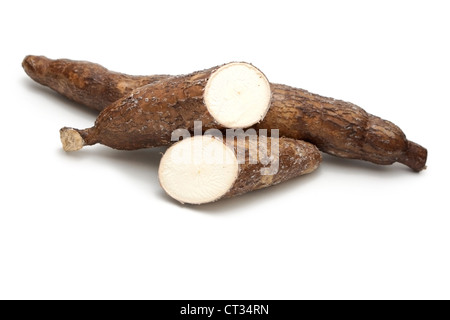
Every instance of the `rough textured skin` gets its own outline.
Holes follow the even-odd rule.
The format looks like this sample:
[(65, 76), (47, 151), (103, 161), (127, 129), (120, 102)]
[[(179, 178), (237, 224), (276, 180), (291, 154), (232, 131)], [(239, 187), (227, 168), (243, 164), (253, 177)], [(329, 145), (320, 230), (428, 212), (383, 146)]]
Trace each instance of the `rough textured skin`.
[[(96, 64), (66, 60), (50, 60), (44, 57), (27, 56), (23, 63), (25, 71), (36, 81), (52, 88), (71, 99), (101, 111), (106, 106), (144, 84), (164, 79), (166, 90), (177, 90), (172, 97), (179, 96), (183, 99), (177, 104), (169, 104), (170, 93), (166, 91), (153, 91), (166, 97), (148, 94), (149, 88), (140, 89), (156, 101), (156, 105), (144, 105), (138, 99), (144, 94), (135, 94), (110, 106), (111, 110), (101, 114), (97, 120), (95, 129), (79, 130), (87, 144), (102, 143), (118, 149), (134, 149), (169, 144), (171, 135), (166, 132), (174, 127), (179, 128), (191, 128), (191, 121), (195, 116), (205, 124), (212, 120), (201, 110), (197, 110), (195, 99), (189, 99), (181, 93), (179, 87), (171, 87), (168, 80), (171, 76), (157, 76), (135, 77), (112, 72)], [(427, 158), (427, 150), (416, 143), (407, 140), (402, 130), (392, 123), (372, 115), (352, 103), (316, 95), (304, 90), (272, 83), (272, 105), (263, 121), (255, 128), (279, 129), (281, 135), (292, 138), (306, 140), (318, 146), (320, 150), (340, 157), (365, 160), (378, 164), (389, 164), (400, 162), (417, 171), (424, 170)], [(148, 114), (155, 111), (159, 112), (157, 117)], [(111, 134), (110, 139), (105, 136)], [(119, 116), (113, 120), (107, 120)]]
[[(245, 143), (246, 160), (244, 164), (239, 164), (239, 173), (237, 179), (231, 189), (221, 198), (227, 198), (239, 195), (255, 190), (271, 186), (293, 178), (302, 175), (310, 173), (318, 167), (322, 159), (321, 155), (317, 147), (309, 143), (303, 141), (286, 138), (267, 138), (268, 145), (247, 139)], [(249, 155), (252, 153), (256, 155), (259, 149), (270, 157), (271, 144), (277, 143), (279, 148), (278, 165), (278, 170), (275, 174), (269, 175), (261, 175), (261, 168), (266, 167), (259, 161), (255, 164), (249, 163)], [(235, 152), (236, 152), (238, 141), (234, 140)]]
[(110, 71), (100, 65), (94, 63), (82, 61), (75, 61), (66, 59), (52, 60), (42, 56), (33, 56), (31, 55), (24, 58), (22, 65), (26, 73), (35, 81), (56, 91), (66, 97), (96, 110), (101, 111), (106, 107), (121, 98), (131, 93), (131, 91), (137, 88), (168, 77), (164, 75), (146, 76), (132, 76)]
[[(255, 129), (280, 129), (280, 136), (307, 141), (316, 145), (320, 150), (339, 157), (364, 160), (385, 165), (400, 162), (417, 171), (424, 169), (427, 157), (427, 150), (413, 142), (408, 141), (402, 130), (392, 123), (367, 113), (362, 108), (350, 103), (309, 93), (308, 91), (272, 83), (272, 101), (271, 106), (263, 121), (255, 126)], [(202, 91), (210, 73), (210, 70), (190, 75), (165, 79), (138, 89), (127, 98), (117, 102), (107, 108), (99, 115), (94, 128), (78, 131), (85, 141), (85, 145), (101, 143), (113, 148), (130, 150), (171, 144), (171, 132), (181, 127), (192, 131), (194, 121), (199, 120), (203, 122), (204, 129), (213, 128), (221, 129), (207, 111), (202, 101)]]
[(273, 129), (278, 128), (281, 136), (304, 140), (313, 143), (322, 151), (339, 157), (365, 160), (378, 164), (388, 165), (397, 162), (403, 163), (416, 171), (424, 170), (427, 157), (427, 150), (415, 143), (407, 140), (405, 135), (401, 129), (392, 123), (370, 114), (352, 103), (325, 97), (310, 93), (308, 91), (278, 84), (272, 84), (272, 104), (265, 118), (255, 128)]
[(117, 101), (101, 112), (97, 119), (94, 127), (84, 130), (77, 130), (84, 140), (84, 145), (91, 145), (100, 143), (116, 149), (129, 150), (167, 145), (171, 144), (171, 135), (174, 130), (183, 128), (189, 130), (194, 130), (194, 121), (202, 121), (204, 129), (213, 128), (221, 128), (210, 114), (203, 102), (203, 92), (210, 75), (219, 67), (216, 67), (200, 71), (187, 75), (168, 78), (142, 87), (135, 90), (127, 97)]

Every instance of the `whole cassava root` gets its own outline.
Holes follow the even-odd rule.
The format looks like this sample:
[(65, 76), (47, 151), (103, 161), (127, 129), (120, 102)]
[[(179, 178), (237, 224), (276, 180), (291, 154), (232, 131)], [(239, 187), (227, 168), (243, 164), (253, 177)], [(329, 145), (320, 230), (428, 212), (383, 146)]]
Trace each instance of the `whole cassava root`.
[(25, 71), (33, 80), (54, 90), (66, 97), (98, 111), (102, 110), (109, 105), (121, 98), (129, 94), (134, 89), (145, 85), (169, 77), (166, 75), (142, 76), (132, 76), (111, 71), (97, 64), (84, 61), (76, 61), (65, 59), (52, 60), (42, 56), (37, 56), (29, 55), (23, 60), (22, 65)]
[[(264, 143), (255, 139), (224, 141), (211, 136), (203, 135), (184, 139), (170, 147), (164, 155), (161, 161), (158, 174), (161, 185), (168, 195), (182, 203), (201, 204), (239, 195), (255, 190), (267, 187), (313, 171), (318, 167), (321, 161), (321, 154), (315, 146), (303, 141), (286, 138), (268, 138)], [(263, 165), (261, 159), (268, 156), (276, 162), (271, 164), (272, 170), (266, 171), (267, 167)], [(251, 161), (251, 154), (258, 155), (257, 161)], [(239, 161), (238, 154), (245, 155), (245, 161)], [(239, 143), (243, 147), (239, 154)]]
[[(282, 136), (306, 140), (318, 146), (320, 150), (340, 157), (364, 160), (379, 164), (390, 164), (396, 162), (401, 162), (416, 171), (424, 170), (427, 158), (427, 150), (414, 142), (408, 141), (400, 128), (390, 122), (369, 114), (356, 105), (343, 101), (324, 97), (310, 93), (307, 91), (273, 83), (271, 87), (273, 96), (271, 106), (265, 118), (255, 128), (262, 128), (279, 129)], [(117, 88), (122, 76), (131, 77), (110, 72), (107, 77), (108, 81), (97, 79), (95, 88), (88, 90), (88, 86), (79, 87), (71, 85), (72, 78), (63, 74), (63, 80), (69, 83), (64, 90), (57, 91), (81, 103), (92, 107), (91, 101), (99, 100), (97, 106), (105, 106), (112, 100), (106, 100), (109, 95), (104, 95), (102, 87), (109, 88)], [(43, 84), (54, 83), (58, 79), (59, 69), (53, 69), (53, 72), (44, 72), (42, 68), (35, 68), (33, 79)], [(97, 133), (92, 135), (85, 130), (77, 137), (71, 130), (69, 135), (63, 128), (63, 137), (82, 142), (82, 136), (89, 142), (95, 143)], [(128, 149), (146, 147), (145, 143), (136, 143), (131, 146), (128, 138), (124, 137), (117, 143), (126, 145)], [(61, 61), (79, 69), (78, 62), (67, 60), (55, 60)], [(127, 91), (135, 84), (134, 90), (139, 86), (138, 81), (128, 83)], [(81, 83), (88, 82), (82, 78), (83, 74), (91, 74), (87, 71), (75, 79), (80, 79)], [(141, 77), (147, 79), (149, 83), (155, 82), (153, 76)], [(167, 144), (167, 138), (163, 137), (160, 144)], [(33, 57), (34, 60), (45, 59), (41, 57)], [(95, 73), (95, 68), (90, 68), (91, 72)], [(27, 57), (24, 61), (24, 69), (26, 64)], [(163, 78), (171, 76), (155, 76)], [(102, 72), (108, 72), (104, 67)], [(126, 121), (132, 119), (128, 117)]]
[(398, 162), (405, 164), (415, 171), (420, 171), (425, 168), (427, 157), (427, 150), (421, 146), (408, 140), (402, 130), (394, 124), (368, 113), (361, 108), (351, 103), (314, 94), (304, 90), (278, 84), (272, 84), (272, 100), (270, 109), (263, 121), (255, 126), (259, 129), (278, 128), (280, 136), (303, 140), (313, 143), (322, 151), (339, 157), (365, 160), (377, 164), (386, 165)]
[(64, 150), (69, 151), (75, 151), (86, 145), (100, 143), (116, 149), (129, 150), (168, 145), (172, 143), (171, 139), (173, 131), (180, 129), (193, 130), (195, 121), (201, 121), (204, 128), (233, 128), (248, 127), (260, 121), (265, 115), (270, 105), (271, 94), (270, 85), (265, 76), (257, 69), (251, 65), (244, 63), (230, 63), (222, 66), (200, 71), (187, 75), (167, 78), (134, 90), (128, 97), (117, 101), (100, 113), (94, 127), (83, 130), (68, 128), (61, 129), (61, 138)]

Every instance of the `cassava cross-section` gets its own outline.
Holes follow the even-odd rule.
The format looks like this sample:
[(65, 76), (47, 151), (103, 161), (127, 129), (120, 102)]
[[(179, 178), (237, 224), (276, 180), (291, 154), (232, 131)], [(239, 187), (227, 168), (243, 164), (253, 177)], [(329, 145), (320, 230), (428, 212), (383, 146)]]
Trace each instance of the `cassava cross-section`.
[(158, 174), (160, 183), (169, 196), (183, 203), (196, 204), (203, 204), (239, 195), (255, 190), (267, 187), (313, 171), (318, 167), (321, 161), (321, 154), (314, 145), (302, 141), (285, 138), (268, 138), (263, 142), (257, 140), (245, 139), (225, 141), (206, 135), (184, 139), (170, 147), (164, 155), (161, 161)]

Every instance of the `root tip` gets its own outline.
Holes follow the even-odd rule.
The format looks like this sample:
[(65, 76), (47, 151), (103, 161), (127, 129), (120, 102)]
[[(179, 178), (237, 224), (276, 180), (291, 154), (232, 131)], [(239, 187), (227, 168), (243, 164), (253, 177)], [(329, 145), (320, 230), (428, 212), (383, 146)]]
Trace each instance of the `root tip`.
[(42, 78), (45, 73), (46, 68), (51, 60), (43, 56), (27, 55), (23, 60), (22, 62), (22, 66), (25, 72), (33, 79), (37, 81), (42, 81)]
[(27, 55), (24, 59), (22, 63), (22, 66), (23, 68), (26, 72), (28, 74), (36, 72), (36, 64), (37, 66), (36, 58), (38, 57), (31, 55)]
[(80, 150), (85, 144), (83, 139), (79, 132), (76, 129), (70, 128), (65, 127), (60, 130), (60, 137), (64, 151), (68, 152)]
[(427, 153), (428, 155), (427, 149), (423, 147), (416, 143), (409, 141), (408, 148), (403, 157), (398, 161), (410, 167), (413, 171), (419, 172), (426, 169)]

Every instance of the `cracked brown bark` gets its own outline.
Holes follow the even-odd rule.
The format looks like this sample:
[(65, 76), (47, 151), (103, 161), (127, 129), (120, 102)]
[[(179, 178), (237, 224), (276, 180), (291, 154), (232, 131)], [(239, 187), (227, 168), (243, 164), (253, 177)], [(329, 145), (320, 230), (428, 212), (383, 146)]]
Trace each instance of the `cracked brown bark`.
[[(214, 119), (207, 109), (203, 102), (203, 91), (210, 76), (219, 66), (183, 76), (173, 77), (161, 80), (156, 83), (144, 86), (135, 90), (127, 97), (117, 101), (101, 112), (92, 128), (82, 130), (74, 129), (80, 134), (84, 141), (84, 145), (91, 145), (100, 143), (115, 149), (124, 150), (133, 150), (152, 147), (170, 145), (172, 132), (177, 129), (183, 128), (192, 131), (194, 127), (194, 121), (202, 121), (203, 129), (214, 128), (222, 128)], [(72, 129), (70, 128), (63, 128), (62, 132)]]
[[(370, 114), (352, 103), (316, 95), (304, 90), (277, 84), (272, 84), (273, 101), (265, 119), (254, 128), (279, 129), (281, 135), (292, 138), (306, 140), (318, 146), (320, 150), (339, 157), (364, 160), (379, 164), (403, 163), (416, 171), (424, 170), (427, 158), (427, 150), (421, 146), (408, 140), (402, 130), (392, 123)], [(209, 121), (202, 112), (197, 110), (195, 101), (180, 101), (171, 106), (163, 102), (151, 106), (140, 104), (134, 113), (117, 110), (119, 103), (124, 110), (134, 104), (134, 98), (127, 97), (108, 107), (113, 109), (99, 116), (95, 129), (80, 130), (87, 145), (103, 141), (113, 148), (130, 150), (152, 146), (170, 144), (170, 137), (166, 131), (175, 128), (192, 128), (192, 119)], [(66, 60), (52, 60), (42, 57), (28, 56), (24, 61), (23, 65), (27, 73), (36, 81), (50, 87), (71, 99), (101, 111), (110, 103), (126, 95), (143, 84), (164, 80), (168, 89), (167, 81), (171, 76), (151, 76), (135, 77), (112, 72), (96, 64)], [(115, 120), (106, 127), (107, 118), (119, 115), (122, 120)], [(159, 91), (161, 100), (170, 93)], [(98, 135), (105, 136), (109, 132), (112, 137), (99, 139)], [(160, 118), (147, 114), (156, 111)], [(73, 70), (85, 70), (77, 73)], [(134, 121), (131, 127), (128, 121)]]
[(322, 151), (339, 157), (364, 160), (377, 164), (387, 165), (396, 162), (402, 163), (417, 171), (424, 169), (427, 157), (427, 150), (419, 145), (408, 140), (402, 130), (393, 123), (368, 113), (361, 108), (351, 103), (314, 94), (304, 90), (278, 84), (272, 84), (272, 104), (265, 118), (255, 128), (273, 129), (278, 128), (281, 136), (308, 141), (314, 144)]
[(111, 71), (98, 64), (84, 61), (76, 61), (65, 59), (52, 60), (42, 56), (35, 56), (29, 55), (23, 61), (22, 65), (26, 73), (35, 81), (52, 89), (71, 100), (75, 101), (95, 110), (100, 111), (121, 98), (131, 93), (134, 89), (167, 77), (166, 75), (143, 76), (133, 76)]
[[(317, 147), (309, 143), (303, 141), (286, 138), (268, 138), (267, 143), (261, 143), (247, 139), (243, 143), (237, 139), (233, 141), (235, 152), (239, 150), (238, 143), (244, 146), (241, 152), (245, 152), (245, 163), (239, 165), (239, 173), (237, 178), (232, 187), (222, 198), (227, 198), (247, 193), (248, 192), (272, 186), (299, 176), (310, 173), (317, 169), (322, 159), (321, 155)], [(277, 169), (273, 174), (265, 175), (261, 174), (261, 169), (267, 168), (259, 158), (257, 163), (250, 163), (250, 154), (256, 154), (261, 151), (264, 155), (271, 156), (271, 148), (274, 143), (278, 145), (278, 155), (273, 155), (272, 160), (277, 162)]]

